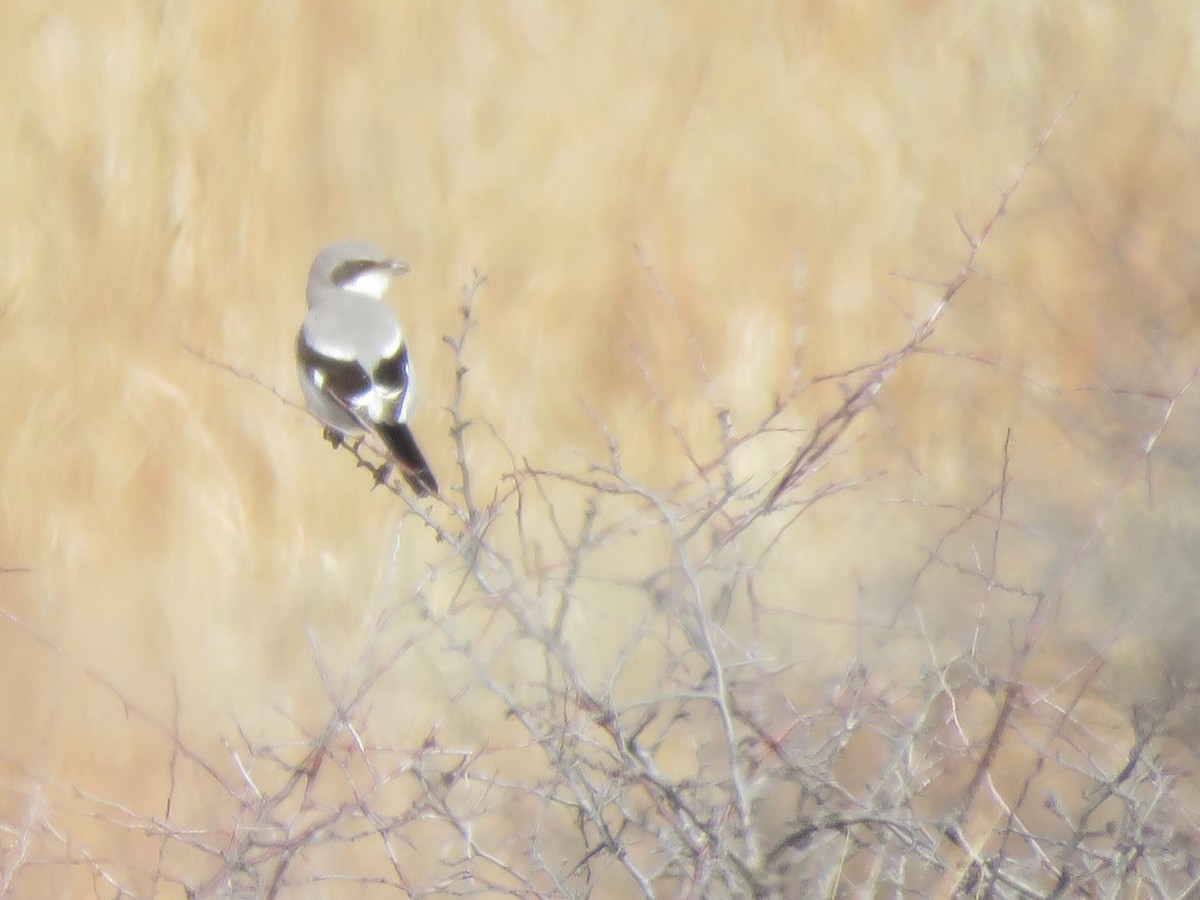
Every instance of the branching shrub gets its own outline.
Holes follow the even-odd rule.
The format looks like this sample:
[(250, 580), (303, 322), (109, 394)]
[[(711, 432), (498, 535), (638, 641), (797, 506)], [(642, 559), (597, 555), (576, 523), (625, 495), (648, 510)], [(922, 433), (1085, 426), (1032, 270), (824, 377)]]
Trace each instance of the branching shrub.
[[(965, 259), (902, 344), (853, 370), (792, 383), (769, 413), (741, 430), (707, 382), (718, 451), (706, 456), (663, 407), (662, 440), (687, 471), (672, 484), (647, 484), (623, 459), (621, 443), (596, 421), (608, 453), (589, 467), (549, 468), (516, 457), (493, 425), (469, 419), (473, 309), (485, 281), (478, 276), (464, 289), (461, 331), (447, 341), (458, 371), (452, 413), (458, 487), (432, 506), (385, 481), (430, 543), (428, 570), (390, 604), (353, 666), (321, 673), (328, 705), (322, 728), (296, 727), (296, 742), (283, 747), (241, 732), (218, 752), (185, 741), (178, 726), (138, 707), (100, 673), (78, 666), (170, 747), (171, 789), (155, 813), (44, 783), (0, 833), (0, 886), (7, 894), (48, 866), (83, 872), (98, 896), (145, 896), (181, 886), (189, 897), (396, 896), (650, 897), (943, 896), (1015, 898), (1189, 896), (1200, 887), (1193, 749), (1172, 737), (1172, 715), (1194, 693), (1191, 685), (1125, 712), (1095, 689), (1102, 656), (1063, 657), (1050, 637), (1068, 577), (1105, 529), (1110, 504), (1093, 510), (1094, 529), (1058, 573), (1038, 586), (1006, 581), (996, 558), (1029, 531), (1007, 511), (1011, 430), (996, 479), (973, 506), (944, 505), (948, 523), (927, 547), (895, 604), (805, 617), (787, 592), (794, 529), (835, 497), (853, 498), (874, 476), (831, 464), (856, 435), (885, 426), (875, 415), (876, 397), (897, 371), (935, 350), (930, 341), (976, 271), (978, 253), (1003, 217), (1028, 165), (980, 230), (965, 232)], [(437, 658), (447, 704), (437, 726), (416, 743), (396, 744), (389, 724), (415, 701), (396, 674), (404, 663)], [(931, 615), (934, 572), (955, 577), (975, 612), (973, 629), (941, 631)], [(79, 843), (68, 824), (75, 819), (153, 848), (136, 863)], [(1134, 466), (1144, 464), (1194, 376), (1164, 400)], [(849, 629), (851, 650), (833, 668), (810, 664), (817, 644)], [(495, 484), (482, 482), (471, 461), (485, 447), (509, 457), (509, 472)], [(801, 423), (794, 412), (812, 390), (837, 383), (842, 399)], [(377, 472), (382, 459), (368, 444), (346, 444), (357, 464)], [(775, 456), (774, 471), (748, 470), (742, 455)]]

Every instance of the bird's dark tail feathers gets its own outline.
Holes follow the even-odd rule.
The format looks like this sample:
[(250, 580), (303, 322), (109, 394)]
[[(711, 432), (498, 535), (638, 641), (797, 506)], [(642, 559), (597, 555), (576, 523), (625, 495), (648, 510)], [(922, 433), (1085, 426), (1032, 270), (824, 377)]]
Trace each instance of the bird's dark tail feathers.
[(422, 496), (439, 493), (437, 482), (429, 466), (417, 445), (410, 429), (404, 424), (376, 424), (375, 430), (385, 444), (393, 460), (397, 465), (401, 474), (418, 496)]

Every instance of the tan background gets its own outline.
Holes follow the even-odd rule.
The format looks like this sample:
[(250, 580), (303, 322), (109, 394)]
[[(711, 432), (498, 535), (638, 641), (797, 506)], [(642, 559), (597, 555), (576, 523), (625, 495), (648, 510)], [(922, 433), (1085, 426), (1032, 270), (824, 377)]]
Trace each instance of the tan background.
[[(477, 431), (472, 460), (483, 501), (515, 459), (579, 472), (604, 453), (597, 421), (620, 441), (629, 470), (654, 485), (686, 470), (646, 376), (698, 447), (714, 445), (711, 405), (692, 361), (697, 347), (736, 426), (749, 427), (786, 388), (797, 360), (804, 377), (850, 368), (900, 345), (967, 256), (956, 217), (977, 232), (1056, 118), (1059, 123), (1018, 189), (934, 344), (964, 357), (915, 358), (883, 389), (869, 425), (847, 439), (836, 473), (885, 472), (869, 489), (829, 504), (771, 555), (761, 583), (800, 613), (870, 615), (904, 599), (925, 551), (952, 520), (929, 504), (978, 504), (998, 477), (1005, 432), (1012, 427), (1011, 514), (1029, 525), (1006, 560), (1013, 578), (1049, 583), (1070, 571), (1051, 649), (1084, 660), (1103, 647), (1131, 692), (1154, 691), (1164, 658), (1190, 678), (1195, 596), (1196, 398), (1184, 393), (1148, 467), (1137, 463), (1164, 403), (1136, 392), (1177, 393), (1197, 363), (1195, 279), (1200, 269), (1200, 33), (1189, 4), (1019, 3), (338, 3), (15, 3), (6, 4), (0, 38), (0, 415), (0, 567), (0, 605), (53, 645), (0, 621), (1, 819), (13, 829), (44, 816), (125, 873), (146, 867), (151, 845), (110, 824), (70, 816), (81, 792), (148, 816), (163, 811), (171, 743), (97, 683), (102, 680), (231, 770), (219, 737), (284, 742), (325, 720), (321, 667), (341, 678), (396, 597), (408, 594), (445, 550), (392, 498), (322, 443), (317, 425), (267, 391), (187, 352), (193, 347), (299, 400), (290, 357), (310, 256), (333, 238), (360, 235), (406, 258), (414, 270), (390, 294), (409, 332), (422, 392), (414, 428), (444, 483), (456, 482), (448, 413), (455, 365), (440, 337), (457, 329), (461, 288), (475, 267), (490, 279), (479, 294), (465, 409), (494, 423), (499, 440)], [(397, 669), (388, 741), (412, 747), (437, 723), (469, 743), (512, 726), (487, 703), (449, 713), (453, 668), (430, 647)], [(841, 665), (854, 636), (804, 625), (776, 640), (819, 675)], [(619, 637), (604, 630), (622, 598), (597, 593), (582, 664), (604, 673)], [(219, 825), (228, 815), (202, 776), (177, 786), (176, 821)], [(740, 475), (766, 484), (788, 459), (795, 437), (756, 443), (735, 458)], [(954, 576), (925, 583), (930, 618), (960, 636)], [(840, 396), (830, 384), (787, 411), (797, 428)], [(211, 862), (181, 853), (173, 873), (198, 881)], [(1074, 549), (1096, 530), (1100, 540), (1078, 559)]]

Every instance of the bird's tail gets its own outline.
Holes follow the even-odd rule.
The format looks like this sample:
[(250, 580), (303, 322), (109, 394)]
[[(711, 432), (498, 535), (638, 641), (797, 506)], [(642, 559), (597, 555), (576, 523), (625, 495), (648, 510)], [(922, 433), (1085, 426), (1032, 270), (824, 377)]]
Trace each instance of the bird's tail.
[(439, 493), (437, 482), (429, 466), (415, 441), (413, 434), (406, 424), (375, 424), (375, 430), (387, 447), (394, 461), (398, 466), (403, 477), (418, 496), (422, 496)]

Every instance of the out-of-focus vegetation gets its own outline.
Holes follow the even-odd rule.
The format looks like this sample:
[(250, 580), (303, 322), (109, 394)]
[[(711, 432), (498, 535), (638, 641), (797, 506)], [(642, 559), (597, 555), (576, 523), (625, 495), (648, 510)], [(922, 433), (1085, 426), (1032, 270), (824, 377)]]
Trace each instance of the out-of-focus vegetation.
[[(1200, 25), (1186, 4), (690, 4), (148, 3), (62, 4), (17, 0), (0, 28), (0, 363), (7, 375), (0, 402), (0, 893), (22, 896), (360, 896), (447, 891), (592, 896), (844, 895), (895, 888), (983, 896), (1180, 896), (1196, 887), (1195, 689), (1197, 495), (1196, 276), (1200, 269)], [(291, 356), (311, 254), (347, 234), (371, 239), (413, 265), (389, 295), (407, 328), (421, 390), (414, 426), (449, 502), (410, 505), (327, 445), (298, 402)]]

